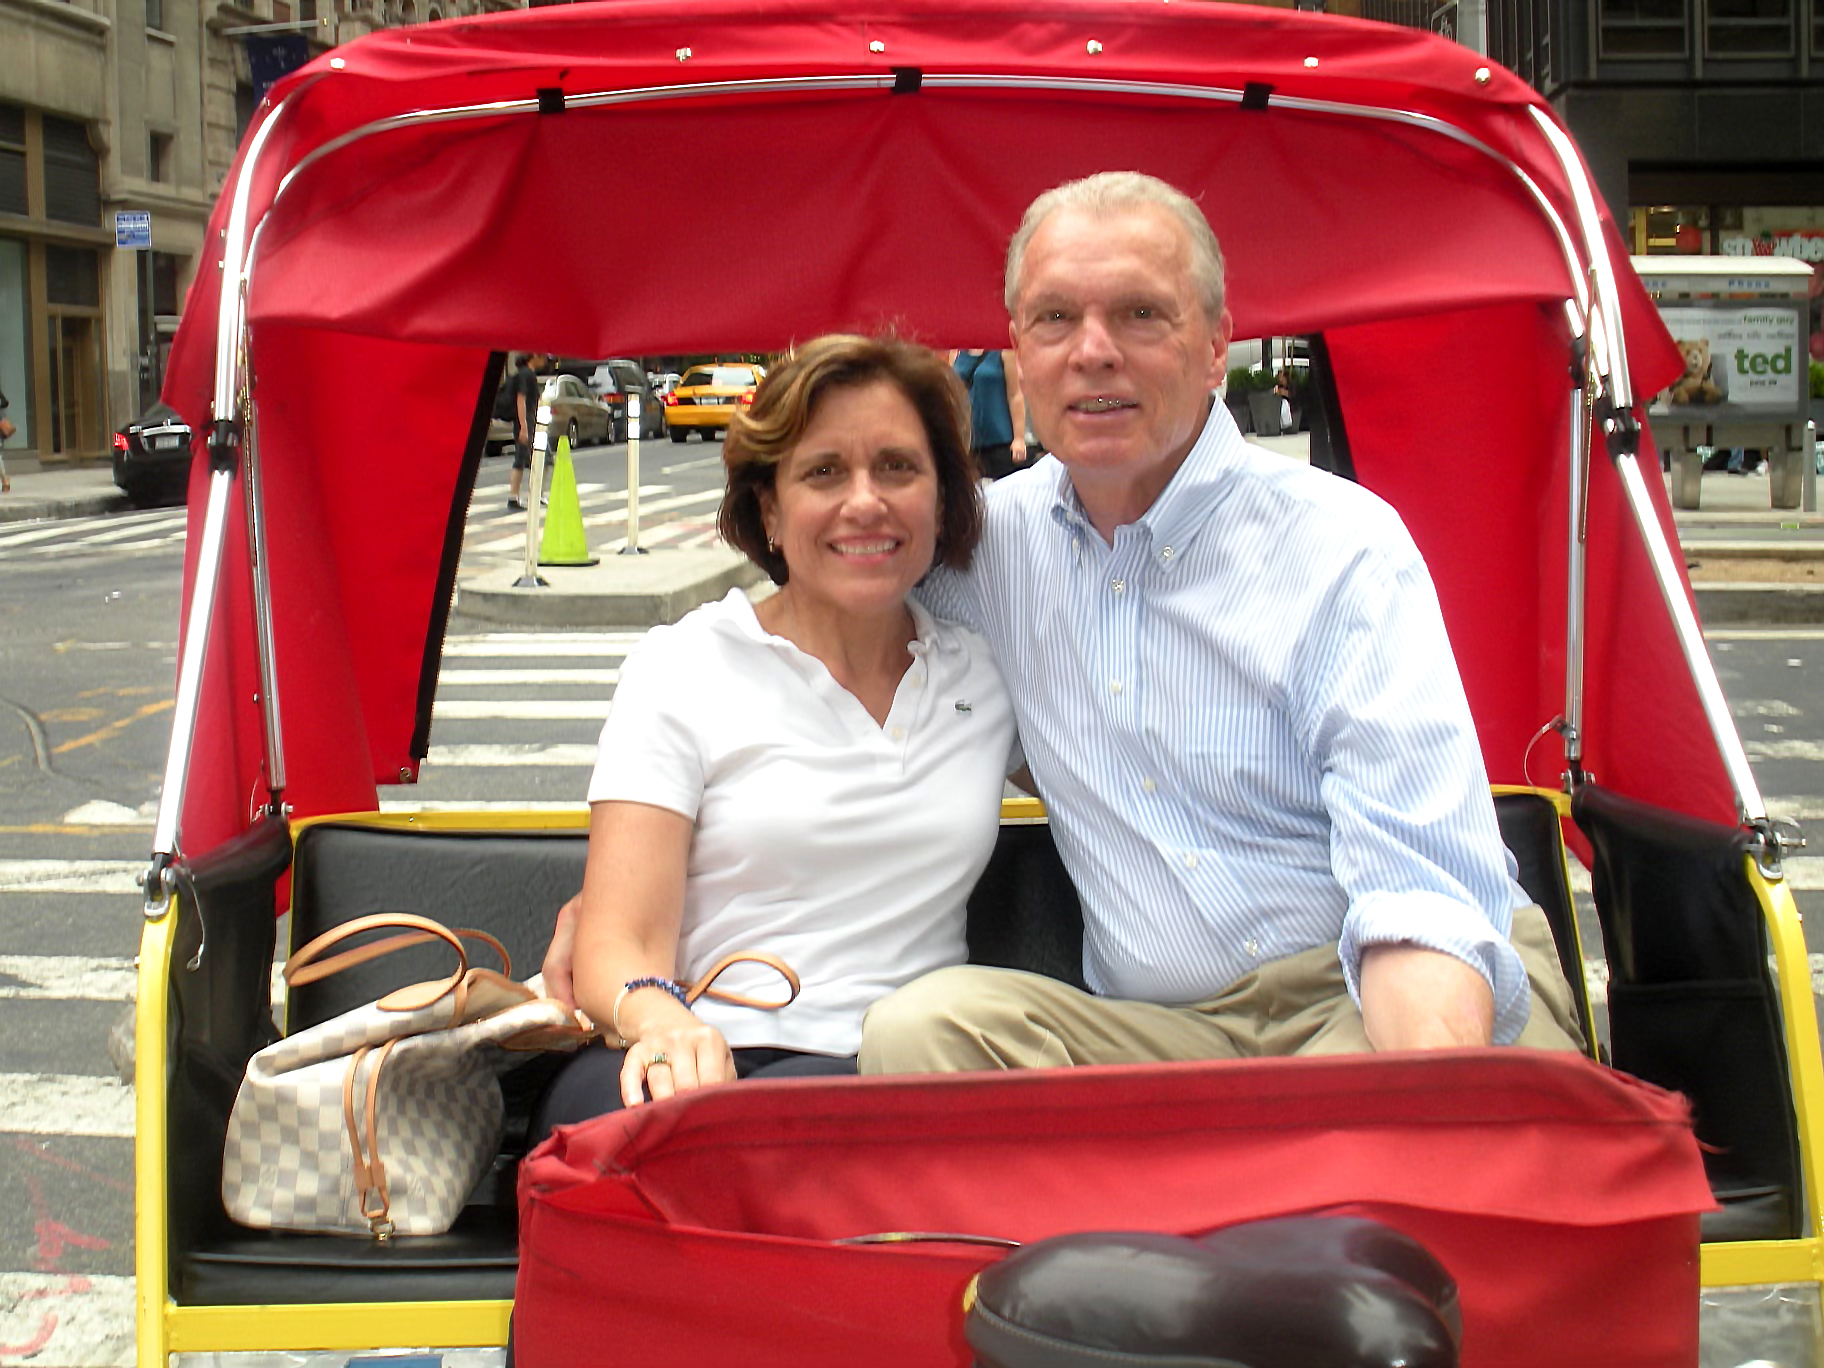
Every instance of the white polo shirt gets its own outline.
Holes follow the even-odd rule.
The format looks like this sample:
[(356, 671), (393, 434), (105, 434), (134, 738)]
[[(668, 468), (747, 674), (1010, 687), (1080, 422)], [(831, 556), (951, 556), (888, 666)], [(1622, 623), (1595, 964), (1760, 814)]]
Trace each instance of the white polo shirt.
[[(744, 592), (736, 590), (671, 625), (654, 628), (624, 664), (589, 789), (589, 802), (636, 801), (676, 811), (694, 821), (677, 964), (678, 977), (693, 980), (729, 950), (764, 950), (785, 959), (803, 980), (800, 998), (783, 1011), (761, 1011), (700, 999), (694, 1009), (735, 1047), (766, 1046), (849, 1055), (859, 1050), (862, 1015), (874, 1001), (924, 973), (965, 960), (964, 906), (996, 843), (1003, 777), (1019, 763), (1009, 695), (980, 635), (912, 607), (918, 638), (883, 727), (815, 658), (762, 629)], [(742, 965), (718, 980), (719, 986), (768, 998), (779, 992), (777, 974)]]

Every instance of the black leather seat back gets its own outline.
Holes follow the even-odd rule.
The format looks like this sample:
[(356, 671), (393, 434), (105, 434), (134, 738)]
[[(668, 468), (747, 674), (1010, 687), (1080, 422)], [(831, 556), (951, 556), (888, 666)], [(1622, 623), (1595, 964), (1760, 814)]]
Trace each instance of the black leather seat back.
[(1750, 833), (1643, 804), (1587, 785), (1575, 794), (1572, 816), (1594, 847), (1593, 890), (1609, 953), (1609, 1015), (1615, 1067), (1689, 1097), (1711, 1187), (1726, 1210), (1704, 1222), (1705, 1239), (1781, 1238), (1798, 1234), (1800, 1175), (1797, 1135), (1778, 993), (1768, 966), (1768, 941), (1763, 914), (1744, 871)]
[(220, 1199), (223, 1137), (248, 1058), (278, 1036), (271, 1017), (270, 981), (275, 937), (275, 888), (291, 857), (291, 836), (284, 821), (272, 817), (195, 860), (179, 890), (180, 921), (173, 938), (168, 1018), (166, 1183), (167, 1249), (173, 1272), (186, 1251), (231, 1229)]
[(1078, 896), (1057, 852), (1048, 823), (1003, 823), (992, 859), (968, 900), (967, 940), (970, 962), (1043, 974), (1085, 988), (1082, 971), (1083, 924)]
[[(432, 918), (450, 927), (482, 930), (498, 938), (510, 953), (513, 975), (522, 979), (538, 972), (560, 906), (581, 889), (588, 840), (584, 831), (477, 834), (316, 824), (299, 832), (293, 881), (292, 947), (302, 946), (322, 932), (360, 916), (402, 911)], [(355, 967), (291, 992), (286, 1024), (292, 1032), (371, 1001), (403, 984), (442, 977), (454, 966), (452, 951), (441, 944), (410, 948)], [(470, 945), (470, 962), (478, 967), (499, 968), (485, 947)]]
[(1496, 794), (1495, 808), (1503, 840), (1516, 859), (1519, 883), (1546, 914), (1586, 1041), (1597, 1040), (1584, 981), (1584, 963), (1572, 894), (1566, 879), (1561, 821), (1555, 804), (1538, 793)]

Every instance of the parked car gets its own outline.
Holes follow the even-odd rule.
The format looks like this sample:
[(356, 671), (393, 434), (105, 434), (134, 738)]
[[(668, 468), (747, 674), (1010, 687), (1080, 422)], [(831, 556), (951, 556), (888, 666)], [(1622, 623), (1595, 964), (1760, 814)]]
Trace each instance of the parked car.
[(114, 482), (135, 504), (181, 503), (185, 501), (190, 467), (192, 430), (174, 409), (157, 401), (136, 420), (117, 431), (113, 439), (112, 465)]
[(558, 437), (567, 435), (573, 451), (583, 442), (599, 443), (614, 440), (614, 434), (625, 426), (625, 407), (615, 409), (591, 392), (584, 382), (573, 374), (563, 373), (552, 378), (544, 393), (552, 411), (550, 431), (553, 447)]
[(624, 442), (628, 437), (627, 396), (636, 394), (640, 397), (642, 439), (655, 439), (663, 434), (666, 426), (663, 400), (653, 387), (646, 373), (638, 363), (629, 359), (610, 359), (598, 363), (587, 382), (589, 389), (617, 412), (614, 442)]
[(679, 384), (665, 399), (667, 426), (672, 442), (683, 443), (694, 429), (708, 441), (724, 434), (737, 407), (751, 404), (758, 384), (765, 374), (764, 367), (747, 363), (728, 363), (693, 367), (684, 373)]

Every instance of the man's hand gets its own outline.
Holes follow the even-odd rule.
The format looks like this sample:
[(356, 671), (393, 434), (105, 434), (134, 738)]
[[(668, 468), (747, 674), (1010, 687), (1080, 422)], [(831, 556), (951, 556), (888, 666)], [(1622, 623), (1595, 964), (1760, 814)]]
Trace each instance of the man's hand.
[(583, 897), (580, 892), (562, 906), (557, 915), (552, 940), (542, 964), (542, 970), (546, 994), (560, 1001), (573, 1012), (577, 1006), (574, 995), (573, 970), (576, 927)]
[(1492, 990), (1482, 976), (1463, 961), (1444, 953), (1403, 942), (1370, 946), (1362, 954), (1359, 986), (1363, 1025), (1370, 1043), (1376, 1051), (1489, 1046), (1492, 1042), (1494, 1007)]

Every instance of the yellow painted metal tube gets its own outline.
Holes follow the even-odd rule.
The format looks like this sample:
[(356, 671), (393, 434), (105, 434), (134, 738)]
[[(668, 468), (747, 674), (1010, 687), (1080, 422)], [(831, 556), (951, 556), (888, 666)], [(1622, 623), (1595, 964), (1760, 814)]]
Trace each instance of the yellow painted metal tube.
[(1763, 911), (1776, 966), (1794, 1109), (1798, 1128), (1802, 1183), (1805, 1201), (1805, 1232), (1814, 1242), (1824, 1235), (1819, 1185), (1824, 1179), (1824, 1129), (1820, 1123), (1819, 1108), (1824, 1107), (1824, 1065), (1801, 917), (1787, 882), (1768, 880), (1760, 871), (1752, 855), (1745, 858), (1747, 876)]
[[(265, 1350), (370, 1350), (382, 1348), (503, 1346), (506, 1341), (512, 1302), (502, 1300), (458, 1302), (387, 1302), (308, 1305), (175, 1307), (168, 1312), (169, 1348), (172, 1352), (243, 1352)], [(149, 1367), (142, 1345), (141, 1368)]]
[(167, 1016), (172, 945), (183, 906), (180, 894), (173, 892), (162, 916), (145, 924), (138, 961), (135, 1024), (135, 1271), (137, 1362), (140, 1368), (166, 1368), (170, 1347), (166, 1315), (169, 1308), (167, 1192)]

